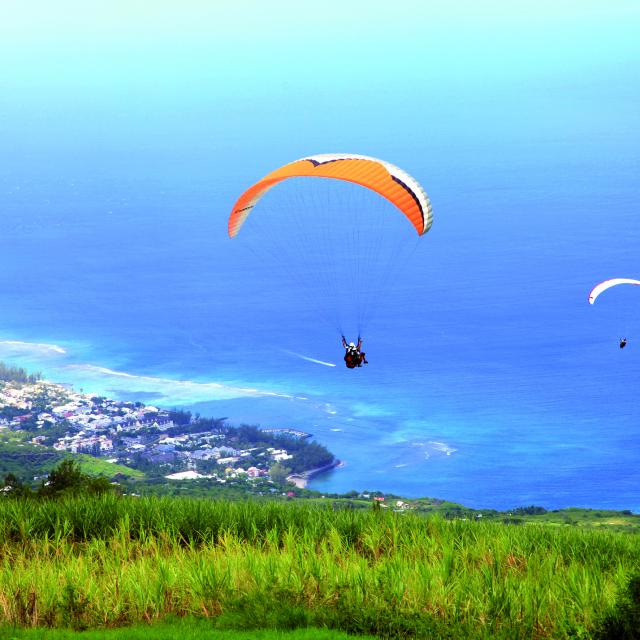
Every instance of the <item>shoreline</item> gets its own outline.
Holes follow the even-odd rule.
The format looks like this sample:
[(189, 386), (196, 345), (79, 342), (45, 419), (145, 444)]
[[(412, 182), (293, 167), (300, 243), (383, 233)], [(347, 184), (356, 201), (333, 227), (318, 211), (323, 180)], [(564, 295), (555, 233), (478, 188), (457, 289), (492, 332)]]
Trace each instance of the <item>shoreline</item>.
[(296, 437), (302, 440), (306, 439), (311, 438), (313, 434), (301, 430), (289, 428), (262, 428), (261, 431), (265, 433), (282, 434)]
[(334, 469), (344, 466), (344, 464), (341, 460), (335, 459), (332, 462), (326, 465), (297, 474), (292, 474), (287, 477), (287, 481), (293, 484), (298, 488), (303, 489), (307, 488), (308, 483), (313, 477)]

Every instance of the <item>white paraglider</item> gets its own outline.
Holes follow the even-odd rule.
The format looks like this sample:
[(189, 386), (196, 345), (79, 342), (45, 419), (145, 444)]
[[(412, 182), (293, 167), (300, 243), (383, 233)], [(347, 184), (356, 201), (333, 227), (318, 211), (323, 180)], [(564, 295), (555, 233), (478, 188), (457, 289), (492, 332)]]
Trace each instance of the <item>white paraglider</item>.
[(625, 278), (612, 278), (604, 281), (596, 285), (591, 291), (589, 295), (589, 303), (593, 304), (599, 295), (610, 288), (622, 284), (627, 284), (640, 285), (640, 280)]
[[(589, 295), (589, 303), (593, 304), (600, 294), (609, 289), (618, 285), (625, 284), (640, 285), (640, 280), (625, 278), (612, 278), (604, 281), (596, 285), (591, 291)], [(621, 349), (625, 348), (628, 342), (626, 337), (621, 337), (619, 343), (620, 350)]]

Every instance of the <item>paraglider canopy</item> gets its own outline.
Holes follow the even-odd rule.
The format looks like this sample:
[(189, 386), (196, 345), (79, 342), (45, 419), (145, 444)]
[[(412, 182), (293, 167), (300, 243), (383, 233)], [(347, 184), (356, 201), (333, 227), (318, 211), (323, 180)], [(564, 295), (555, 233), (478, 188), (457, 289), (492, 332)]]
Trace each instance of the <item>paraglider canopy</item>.
[(398, 207), (410, 221), (421, 236), (428, 231), (432, 223), (431, 204), (425, 191), (415, 179), (401, 169), (385, 161), (370, 157), (354, 154), (317, 154), (289, 163), (273, 171), (249, 188), (240, 196), (233, 209), (228, 222), (228, 232), (230, 237), (234, 237), (253, 208), (266, 192), (279, 182), (294, 177), (310, 177), (331, 178), (355, 183), (375, 191)]
[(228, 218), (228, 234), (231, 239), (240, 236), (239, 245), (252, 252), (248, 265), (258, 258), (261, 278), (273, 270), (271, 281), (288, 284), (279, 288), (285, 299), (295, 300), (295, 308), (302, 322), (322, 320), (346, 335), (361, 334), (376, 313), (384, 311), (389, 295), (421, 238), (432, 227), (432, 208), (428, 196), (417, 180), (395, 165), (376, 158), (355, 154), (332, 153), (307, 156), (279, 167), (250, 186), (239, 196)]
[(591, 291), (589, 295), (589, 303), (593, 305), (595, 301), (600, 294), (610, 288), (622, 284), (629, 284), (640, 285), (640, 280), (625, 278), (612, 278), (604, 281), (595, 286)]

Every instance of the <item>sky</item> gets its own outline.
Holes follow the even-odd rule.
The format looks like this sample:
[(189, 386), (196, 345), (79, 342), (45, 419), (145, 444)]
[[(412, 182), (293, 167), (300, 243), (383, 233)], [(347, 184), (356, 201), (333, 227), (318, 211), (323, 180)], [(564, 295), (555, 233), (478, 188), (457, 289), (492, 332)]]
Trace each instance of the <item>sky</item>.
[[(507, 128), (515, 143), (521, 137), (518, 132), (541, 108), (537, 90), (556, 93), (553, 118), (563, 118), (567, 129), (582, 135), (590, 113), (580, 113), (581, 94), (594, 88), (582, 85), (584, 68), (602, 69), (639, 64), (636, 37), (640, 11), (636, 2), (398, 2), (392, 6), (379, 2), (153, 2), (153, 8), (146, 2), (43, 2), (3, 0), (0, 6), (0, 133), (17, 163), (32, 161), (51, 149), (63, 160), (98, 162), (96, 151), (108, 156), (121, 152), (124, 144), (131, 159), (179, 166), (186, 154), (199, 154), (208, 162), (216, 152), (260, 170), (273, 165), (272, 155), (288, 158), (331, 149), (370, 151), (387, 146), (398, 164), (412, 153), (416, 142), (406, 130), (409, 121), (428, 155), (450, 142), (452, 123), (471, 150), (480, 130)], [(637, 90), (609, 76), (611, 95), (621, 110), (633, 108)], [(493, 100), (493, 115), (486, 116)], [(574, 86), (565, 84), (574, 75)]]

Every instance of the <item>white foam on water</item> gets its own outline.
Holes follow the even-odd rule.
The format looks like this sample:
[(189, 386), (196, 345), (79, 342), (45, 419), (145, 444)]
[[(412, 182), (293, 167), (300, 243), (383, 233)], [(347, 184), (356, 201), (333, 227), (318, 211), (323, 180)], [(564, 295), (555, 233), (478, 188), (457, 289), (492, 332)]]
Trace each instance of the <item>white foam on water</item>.
[(41, 370), (44, 379), (72, 385), (88, 392), (117, 396), (119, 392), (128, 395), (140, 393), (142, 398), (148, 394), (152, 394), (160, 405), (187, 405), (216, 400), (230, 400), (240, 398), (280, 398), (291, 401), (307, 400), (308, 398), (274, 390), (209, 381), (197, 381), (135, 374), (89, 363), (77, 363), (72, 360), (78, 356), (68, 349), (55, 344), (8, 339), (0, 341), (0, 357), (9, 363), (26, 368), (30, 372)]
[(108, 385), (109, 389), (116, 393), (120, 390), (130, 393), (140, 392), (160, 394), (172, 402), (182, 404), (189, 404), (214, 400), (226, 400), (245, 397), (259, 398), (264, 397), (281, 398), (291, 400), (300, 400), (304, 398), (285, 393), (251, 387), (235, 386), (217, 382), (201, 382), (189, 380), (182, 380), (144, 375), (138, 375), (90, 364), (70, 364), (60, 367), (62, 371), (72, 372), (73, 376), (79, 376), (86, 387), (92, 382), (98, 382), (102, 385)]
[(0, 340), (0, 356), (8, 357), (24, 355), (27, 356), (42, 356), (61, 355), (68, 354), (66, 350), (58, 345), (54, 344), (38, 343), (33, 343), (24, 341), (12, 340)]
[(458, 450), (442, 442), (433, 441), (429, 441), (428, 443), (434, 450), (447, 454), (445, 455), (450, 455)]

